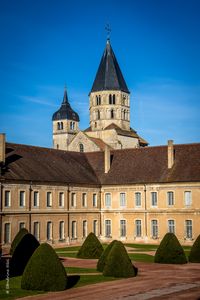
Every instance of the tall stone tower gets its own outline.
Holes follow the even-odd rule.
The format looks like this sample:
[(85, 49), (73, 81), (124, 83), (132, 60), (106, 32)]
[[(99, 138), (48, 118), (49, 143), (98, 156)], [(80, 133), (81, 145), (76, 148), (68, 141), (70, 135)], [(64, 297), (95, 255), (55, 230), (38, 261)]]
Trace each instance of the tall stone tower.
[(110, 43), (110, 39), (107, 39), (106, 46), (98, 69), (90, 94), (90, 127), (92, 131), (99, 131), (103, 130), (110, 125), (113, 124), (117, 125), (120, 129), (125, 130), (130, 130), (130, 94), (116, 58)]
[(53, 147), (57, 149), (68, 150), (68, 147), (73, 138), (79, 131), (79, 118), (78, 114), (71, 108), (68, 98), (67, 93), (67, 91), (65, 87), (63, 99), (60, 109), (54, 113), (52, 117), (53, 125)]

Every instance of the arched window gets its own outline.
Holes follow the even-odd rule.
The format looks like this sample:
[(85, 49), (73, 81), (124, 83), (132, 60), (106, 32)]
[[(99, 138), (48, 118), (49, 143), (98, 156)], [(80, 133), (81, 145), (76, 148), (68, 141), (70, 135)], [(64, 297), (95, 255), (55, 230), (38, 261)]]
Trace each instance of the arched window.
[(96, 96), (96, 105), (98, 105), (98, 96)]
[(109, 98), (109, 104), (112, 104), (112, 95), (110, 93)]
[(97, 122), (95, 122), (94, 125), (95, 129), (97, 126)]
[(98, 109), (97, 114), (97, 118), (99, 121), (100, 117), (100, 111)]
[(111, 119), (115, 118), (114, 117), (114, 110), (112, 108), (111, 113)]
[(101, 105), (101, 96), (99, 94), (99, 105)]
[(124, 120), (126, 120), (126, 111), (124, 111)]
[(80, 152), (84, 152), (84, 146), (81, 142), (79, 145), (79, 148)]
[(60, 124), (60, 128), (62, 131), (63, 127), (63, 122), (61, 122)]
[(115, 104), (115, 93), (113, 96), (113, 104)]
[(57, 126), (57, 130), (60, 130), (60, 123), (58, 121)]

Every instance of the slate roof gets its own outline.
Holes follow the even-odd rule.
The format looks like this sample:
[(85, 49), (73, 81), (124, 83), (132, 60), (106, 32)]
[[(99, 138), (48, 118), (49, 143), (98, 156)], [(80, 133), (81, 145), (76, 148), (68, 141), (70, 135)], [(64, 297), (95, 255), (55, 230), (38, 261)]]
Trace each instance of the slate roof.
[(105, 90), (118, 90), (123, 91), (127, 93), (130, 93), (127, 86), (123, 76), (116, 58), (110, 43), (110, 41), (108, 38), (106, 45), (97, 73), (90, 93), (93, 92)]
[(69, 102), (66, 87), (64, 91), (63, 101), (61, 105), (61, 106), (58, 111), (57, 111), (53, 114), (52, 119), (53, 121), (60, 120), (71, 120), (79, 122), (79, 116), (71, 107)]
[(116, 150), (111, 150), (112, 162), (110, 170), (106, 175), (104, 172), (104, 152), (79, 153), (24, 145), (8, 143), (6, 145), (6, 164), (0, 179), (19, 181), (29, 181), (41, 183), (48, 182), (54, 184), (61, 184), (65, 183), (72, 184), (98, 185), (103, 184), (107, 185), (118, 184), (139, 184), (158, 183), (181, 182), (200, 182), (200, 143), (196, 144), (174, 145), (175, 157), (175, 162), (172, 168), (168, 170), (167, 163), (167, 146), (150, 147), (130, 149)]

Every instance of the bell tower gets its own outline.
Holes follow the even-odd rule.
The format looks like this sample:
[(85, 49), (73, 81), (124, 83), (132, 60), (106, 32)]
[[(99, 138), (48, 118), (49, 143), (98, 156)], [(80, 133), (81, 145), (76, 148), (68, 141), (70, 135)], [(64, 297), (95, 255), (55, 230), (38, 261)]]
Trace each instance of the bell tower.
[(103, 130), (110, 125), (113, 124), (117, 125), (120, 129), (130, 131), (130, 94), (116, 58), (110, 43), (110, 39), (108, 37), (105, 48), (94, 82), (90, 94), (90, 126), (92, 131), (99, 131)]
[(61, 106), (58, 111), (55, 112), (52, 117), (53, 125), (53, 148), (58, 149), (64, 150), (68, 150), (68, 146), (73, 138), (79, 131), (79, 117), (77, 113), (72, 109), (69, 102), (66, 88), (64, 89), (64, 93), (63, 100)]

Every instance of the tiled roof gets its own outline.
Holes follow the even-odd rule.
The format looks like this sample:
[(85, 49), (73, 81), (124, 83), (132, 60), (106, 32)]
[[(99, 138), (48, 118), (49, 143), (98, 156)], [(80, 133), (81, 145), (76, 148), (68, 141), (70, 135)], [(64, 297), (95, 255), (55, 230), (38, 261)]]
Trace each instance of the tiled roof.
[(106, 144), (102, 139), (97, 138), (89, 137), (91, 141), (92, 140), (102, 151), (105, 150), (105, 149), (107, 145), (110, 149), (111, 147)]

